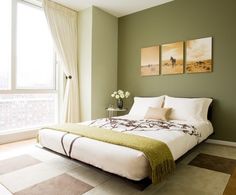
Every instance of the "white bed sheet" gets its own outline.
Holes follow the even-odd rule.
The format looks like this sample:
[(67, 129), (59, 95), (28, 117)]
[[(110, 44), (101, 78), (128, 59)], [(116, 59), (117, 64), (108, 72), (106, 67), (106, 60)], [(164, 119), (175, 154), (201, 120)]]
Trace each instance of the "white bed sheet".
[[(72, 158), (76, 159), (102, 169), (109, 172), (125, 177), (129, 179), (138, 181), (148, 176), (150, 172), (150, 168), (149, 163), (144, 154), (140, 151), (133, 149), (99, 141), (83, 137), (81, 137), (75, 141), (71, 155)], [(196, 123), (198, 122), (176, 121), (175, 122), (187, 124), (194, 125), (201, 134), (200, 141), (195, 136), (191, 136), (182, 132), (161, 130), (157, 131), (132, 131), (133, 134), (144, 136), (159, 140), (167, 144), (173, 156), (174, 160), (176, 160), (199, 143), (206, 139), (209, 135), (213, 133), (213, 127), (209, 121)], [(61, 143), (61, 137), (65, 133), (48, 129), (44, 129), (39, 131), (39, 142), (42, 146), (50, 149), (59, 153), (64, 154), (64, 152)], [(77, 135), (69, 134), (65, 136), (64, 141), (65, 148), (68, 154), (70, 144), (75, 137), (79, 137)], [(134, 116), (127, 115), (120, 117), (127, 119), (140, 119)], [(85, 122), (82, 124), (86, 124), (89, 122)]]

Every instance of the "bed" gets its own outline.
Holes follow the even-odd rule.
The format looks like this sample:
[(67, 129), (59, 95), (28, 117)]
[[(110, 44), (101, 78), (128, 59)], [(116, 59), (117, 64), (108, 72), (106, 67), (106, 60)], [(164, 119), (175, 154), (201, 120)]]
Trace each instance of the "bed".
[[(207, 118), (209, 105), (211, 104), (212, 100), (208, 98), (175, 98), (167, 96), (161, 96), (154, 98), (144, 98), (136, 97), (136, 98), (129, 114), (122, 116), (111, 118), (100, 119), (79, 123), (84, 125), (102, 127), (107, 129), (111, 128), (115, 131), (137, 135), (150, 138), (161, 141), (167, 145), (175, 161), (195, 146), (200, 143), (213, 133), (213, 128), (211, 123)], [(71, 158), (81, 161), (99, 168), (103, 170), (135, 181), (139, 181), (150, 176), (150, 164), (143, 152), (130, 148), (83, 137), (70, 133), (66, 134), (63, 132), (48, 128), (44, 128), (38, 133), (39, 143), (41, 146), (49, 149), (64, 155), (67, 155)], [(153, 119), (146, 119), (145, 115), (150, 107), (171, 108), (172, 110), (168, 121)], [(129, 124), (128, 128), (123, 126), (125, 122)]]

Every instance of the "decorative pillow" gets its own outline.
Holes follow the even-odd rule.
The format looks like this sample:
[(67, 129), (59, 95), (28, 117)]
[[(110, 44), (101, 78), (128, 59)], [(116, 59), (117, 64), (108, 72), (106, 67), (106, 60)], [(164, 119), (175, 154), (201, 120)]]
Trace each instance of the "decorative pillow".
[(145, 115), (149, 107), (157, 107), (161, 108), (163, 106), (164, 100), (164, 96), (159, 96), (161, 97), (134, 97), (134, 102), (132, 107), (129, 113), (129, 115), (136, 116), (144, 118)]
[(208, 98), (177, 98), (173, 97), (165, 96), (165, 100), (164, 107), (167, 108), (172, 108), (169, 118), (173, 120), (177, 120), (196, 121), (207, 121), (208, 109), (212, 101), (212, 99)]
[(159, 108), (149, 107), (144, 117), (146, 119), (151, 119), (162, 120), (167, 121), (171, 110), (171, 108)]

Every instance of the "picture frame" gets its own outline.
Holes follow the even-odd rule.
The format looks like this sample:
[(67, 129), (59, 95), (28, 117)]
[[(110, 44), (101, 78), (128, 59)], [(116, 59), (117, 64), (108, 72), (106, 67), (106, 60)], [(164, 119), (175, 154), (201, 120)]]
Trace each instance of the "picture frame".
[(162, 75), (177, 74), (183, 74), (184, 72), (184, 42), (182, 41), (178, 42), (165, 44), (162, 45), (161, 50), (162, 55), (161, 56), (162, 60), (161, 61), (161, 73)]
[(186, 41), (186, 61), (185, 72), (188, 73), (195, 73), (212, 72), (213, 68), (212, 53), (212, 37), (205, 37), (207, 38), (203, 38), (191, 40)]
[(160, 73), (160, 47), (158, 44), (157, 46), (153, 46), (149, 47), (141, 48), (141, 70), (140, 72), (141, 76), (150, 76), (159, 75)]

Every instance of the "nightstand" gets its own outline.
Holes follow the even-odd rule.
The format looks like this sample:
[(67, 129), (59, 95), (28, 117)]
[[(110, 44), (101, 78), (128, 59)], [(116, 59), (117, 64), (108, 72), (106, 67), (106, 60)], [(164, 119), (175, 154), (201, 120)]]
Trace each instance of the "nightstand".
[(113, 117), (115, 111), (116, 112), (123, 112), (128, 110), (126, 108), (122, 108), (122, 109), (110, 107), (111, 108), (106, 108), (107, 113), (108, 111), (108, 116), (109, 118)]

